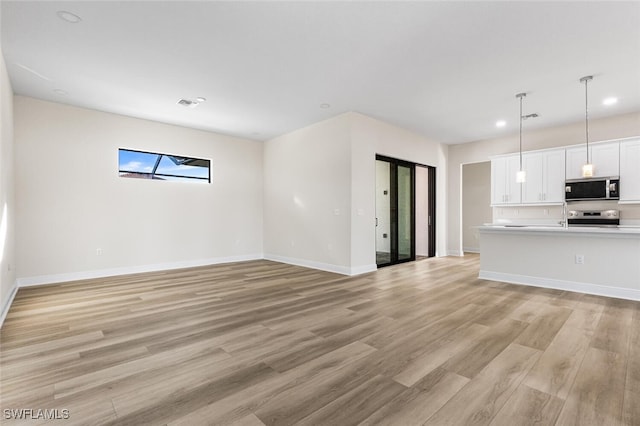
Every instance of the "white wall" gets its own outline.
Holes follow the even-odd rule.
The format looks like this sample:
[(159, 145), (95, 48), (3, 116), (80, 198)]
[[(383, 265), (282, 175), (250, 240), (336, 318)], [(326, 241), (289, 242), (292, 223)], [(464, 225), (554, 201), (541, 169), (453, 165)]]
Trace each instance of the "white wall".
[(408, 131), (361, 114), (349, 112), (265, 142), (264, 154), (265, 208), (265, 254), (267, 258), (349, 274), (354, 274), (375, 270), (376, 266), (375, 200), (376, 166), (375, 155), (379, 154), (437, 167), (438, 179), (438, 247), (446, 247), (445, 193), (446, 159), (446, 146), (429, 140)]
[[(448, 253), (456, 255), (462, 255), (461, 212), (461, 168), (463, 164), (474, 163), (488, 161), (490, 156), (518, 152), (518, 135), (514, 134), (501, 138), (473, 142), (465, 144), (449, 146), (448, 165), (448, 187), (449, 195), (447, 207), (449, 221), (447, 230), (448, 240)], [(579, 144), (584, 142), (584, 121), (571, 124), (528, 132), (524, 137), (524, 151)], [(598, 141), (630, 137), (640, 135), (640, 113), (631, 113), (595, 120), (590, 120), (590, 141)], [(552, 209), (549, 213), (558, 213)]]
[(429, 182), (428, 169), (424, 167), (416, 167), (415, 172), (416, 197), (415, 202), (416, 242), (415, 246), (416, 256), (428, 256), (429, 252), (428, 229), (429, 220), (428, 201), (428, 186)]
[(352, 188), (351, 213), (352, 217), (351, 240), (351, 266), (354, 271), (365, 271), (375, 267), (375, 158), (376, 154), (436, 167), (436, 201), (437, 205), (436, 218), (436, 255), (444, 256), (447, 242), (446, 227), (447, 220), (446, 209), (447, 197), (446, 188), (447, 152), (448, 146), (428, 139), (404, 129), (358, 113), (349, 113), (351, 121), (352, 157), (351, 164)]
[(265, 256), (270, 259), (346, 273), (350, 273), (350, 200), (351, 194), (349, 120), (349, 115), (341, 115), (267, 141), (264, 146), (264, 216)]
[[(14, 101), (15, 149), (16, 163), (21, 165), (16, 171), (17, 211), (17, 273), (20, 284), (31, 284), (143, 270), (195, 265), (262, 256), (262, 143), (206, 132), (16, 96)], [(211, 185), (123, 178), (118, 177), (118, 147), (212, 159)], [(95, 255), (98, 248), (102, 249), (102, 256)]]
[(15, 220), (16, 216), (14, 190), (15, 175), (14, 162), (13, 106), (13, 93), (2, 53), (0, 50), (0, 327), (8, 310), (10, 302), (15, 293), (16, 286), (15, 269)]

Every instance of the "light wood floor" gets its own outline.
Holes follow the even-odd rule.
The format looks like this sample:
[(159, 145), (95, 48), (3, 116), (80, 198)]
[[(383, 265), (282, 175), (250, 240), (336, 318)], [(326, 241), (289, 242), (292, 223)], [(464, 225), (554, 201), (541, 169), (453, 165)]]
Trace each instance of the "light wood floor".
[(70, 418), (53, 424), (286, 425), (529, 425), (640, 425), (640, 303), (480, 280), (477, 279), (479, 259), (475, 256), (427, 259), (352, 278), (266, 261), (259, 261), (61, 284), (20, 290), (1, 331), (2, 424), (19, 423), (5, 419), (5, 409), (27, 408), (68, 410)]

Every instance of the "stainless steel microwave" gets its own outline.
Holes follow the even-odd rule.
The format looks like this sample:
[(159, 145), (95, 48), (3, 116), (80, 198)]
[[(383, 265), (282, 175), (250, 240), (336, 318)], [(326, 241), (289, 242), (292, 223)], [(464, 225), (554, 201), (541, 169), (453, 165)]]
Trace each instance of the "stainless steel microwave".
[(595, 178), (570, 180), (566, 181), (565, 190), (565, 201), (592, 200), (619, 200), (619, 177), (608, 177), (606, 178)]

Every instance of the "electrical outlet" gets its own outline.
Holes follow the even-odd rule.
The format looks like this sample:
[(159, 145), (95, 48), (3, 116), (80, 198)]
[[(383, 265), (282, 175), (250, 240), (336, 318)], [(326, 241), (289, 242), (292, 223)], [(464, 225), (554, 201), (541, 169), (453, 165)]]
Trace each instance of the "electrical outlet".
[(96, 250), (96, 254), (97, 256), (101, 256), (103, 254), (103, 250), (101, 248), (97, 248)]
[(580, 254), (576, 254), (575, 257), (575, 264), (583, 264), (585, 263), (585, 259), (584, 255)]

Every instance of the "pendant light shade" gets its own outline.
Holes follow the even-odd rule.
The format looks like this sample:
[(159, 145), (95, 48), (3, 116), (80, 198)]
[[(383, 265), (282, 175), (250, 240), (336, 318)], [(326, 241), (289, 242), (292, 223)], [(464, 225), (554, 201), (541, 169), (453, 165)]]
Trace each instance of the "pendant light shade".
[(585, 87), (585, 126), (586, 148), (586, 163), (582, 167), (582, 176), (586, 178), (593, 177), (594, 173), (594, 165), (590, 162), (589, 149), (589, 136), (588, 113), (588, 82), (592, 80), (594, 76), (586, 76), (579, 79), (580, 83), (584, 83)]

